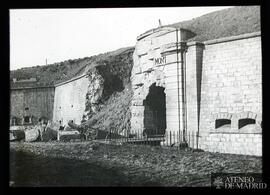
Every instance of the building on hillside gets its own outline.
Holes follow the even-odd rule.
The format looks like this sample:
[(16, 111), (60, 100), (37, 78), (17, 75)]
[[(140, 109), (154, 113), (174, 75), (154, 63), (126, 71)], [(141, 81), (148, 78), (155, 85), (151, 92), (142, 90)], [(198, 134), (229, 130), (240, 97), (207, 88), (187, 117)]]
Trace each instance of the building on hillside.
[(260, 32), (246, 33), (239, 35), (198, 42), (196, 40), (196, 34), (187, 29), (166, 26), (153, 29), (137, 37), (137, 42), (133, 57), (134, 63), (132, 74), (132, 85), (134, 93), (132, 100), (131, 130), (135, 132), (154, 129), (159, 133), (177, 132), (177, 135), (182, 135), (182, 141), (188, 140), (188, 135), (196, 135), (193, 147), (201, 148), (208, 151), (241, 154), (262, 155), (262, 78), (261, 37)]

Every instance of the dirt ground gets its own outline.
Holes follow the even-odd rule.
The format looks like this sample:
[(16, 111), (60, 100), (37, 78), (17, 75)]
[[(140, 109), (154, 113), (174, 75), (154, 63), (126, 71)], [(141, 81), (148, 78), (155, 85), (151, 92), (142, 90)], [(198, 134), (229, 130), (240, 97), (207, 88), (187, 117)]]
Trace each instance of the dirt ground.
[(221, 172), (228, 173), (239, 173), (248, 172), (261, 173), (262, 167), (262, 158), (253, 156), (226, 154), (203, 152), (197, 152), (190, 149), (183, 150), (163, 148), (158, 146), (132, 145), (111, 145), (98, 143), (94, 143), (90, 142), (78, 142), (64, 143), (54, 142), (46, 143), (38, 142), (34, 143), (16, 142), (10, 143), (10, 180), (11, 186), (176, 186), (183, 187), (210, 186), (210, 179), (211, 173)]

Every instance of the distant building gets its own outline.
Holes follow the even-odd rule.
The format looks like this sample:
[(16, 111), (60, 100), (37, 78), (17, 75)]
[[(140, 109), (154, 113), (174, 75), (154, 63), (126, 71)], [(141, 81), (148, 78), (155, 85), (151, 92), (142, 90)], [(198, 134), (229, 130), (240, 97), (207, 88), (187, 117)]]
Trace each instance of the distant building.
[(53, 115), (54, 89), (55, 91), (54, 86), (36, 86), (37, 78), (22, 79), (18, 80), (20, 79), (13, 78), (11, 84), (10, 96), (11, 100), (11, 106), (10, 110), (11, 122), (12, 125), (20, 125), (37, 124), (40, 118), (44, 118), (51, 119)]
[(85, 104), (85, 96), (88, 85), (86, 75), (82, 73), (82, 75), (63, 82), (57, 84), (52, 86), (38, 86), (36, 83), (36, 79), (23, 79), (19, 81), (15, 79), (12, 80), (11, 85), (11, 120), (10, 125), (18, 125), (37, 124), (41, 119), (46, 118), (46, 119), (61, 123), (61, 125), (66, 125), (70, 119), (75, 122), (80, 123), (84, 112)]

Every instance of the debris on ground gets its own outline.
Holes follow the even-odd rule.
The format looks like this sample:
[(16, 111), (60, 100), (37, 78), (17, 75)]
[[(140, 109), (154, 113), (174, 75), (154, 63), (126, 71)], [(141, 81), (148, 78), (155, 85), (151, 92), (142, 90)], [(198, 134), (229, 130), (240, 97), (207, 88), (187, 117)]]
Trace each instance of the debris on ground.
[(63, 131), (73, 131), (75, 129), (70, 128), (72, 127), (66, 126), (65, 126)]
[(9, 134), (10, 138), (9, 139), (10, 141), (14, 141), (16, 138), (13, 133), (13, 132), (10, 131)]
[(25, 134), (24, 130), (22, 126), (10, 126), (10, 141), (21, 141), (25, 139)]
[(64, 142), (78, 139), (81, 140), (81, 133), (80, 135), (79, 131), (72, 129), (71, 130), (63, 131), (59, 131), (58, 134), (58, 141), (64, 141)]
[(30, 129), (25, 131), (25, 141), (27, 142), (31, 142), (39, 140), (37, 139), (40, 138), (43, 130), (42, 126), (38, 125)]
[(54, 122), (49, 120), (47, 125), (45, 129), (45, 131), (43, 131), (41, 135), (42, 139), (42, 141), (43, 141), (47, 142), (53, 140), (57, 140), (58, 135), (58, 131), (60, 127), (60, 125)]
[(84, 137), (85, 140), (92, 140), (96, 139), (98, 132), (98, 130), (96, 129), (94, 129), (84, 124), (79, 125), (75, 124), (71, 119), (68, 123), (69, 127), (76, 130), (80, 132), (81, 136)]

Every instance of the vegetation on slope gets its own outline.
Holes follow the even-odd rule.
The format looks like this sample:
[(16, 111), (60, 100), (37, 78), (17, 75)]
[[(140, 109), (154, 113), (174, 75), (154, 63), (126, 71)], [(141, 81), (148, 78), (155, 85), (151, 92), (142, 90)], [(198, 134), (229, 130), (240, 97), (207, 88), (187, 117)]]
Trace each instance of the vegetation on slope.
[[(68, 80), (72, 78), (80, 75), (84, 73), (86, 67), (88, 68), (100, 64), (108, 58), (109, 59), (117, 56), (128, 51), (134, 47), (128, 47), (126, 48), (122, 48), (115, 51), (105, 53), (89, 57), (82, 58), (78, 59), (68, 60), (62, 62), (46, 65), (23, 68), (16, 70), (10, 72), (10, 79), (16, 78), (19, 79), (25, 79), (33, 77), (37, 78), (37, 83), (36, 81), (35, 86), (44, 86), (53, 85)], [(20, 83), (11, 83), (11, 87), (16, 86), (20, 86)]]
[(238, 6), (236, 7), (222, 10), (210, 13), (193, 19), (188, 21), (185, 21), (169, 25), (168, 26), (179, 27), (190, 30), (197, 35), (190, 40), (203, 41), (210, 40), (225, 37), (232, 36), (259, 31), (261, 30), (260, 19), (260, 6)]

